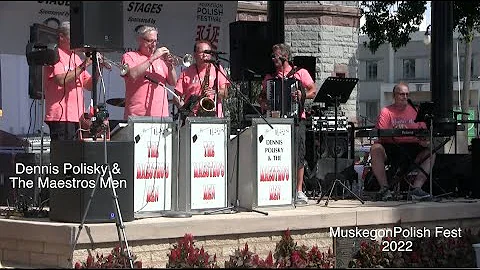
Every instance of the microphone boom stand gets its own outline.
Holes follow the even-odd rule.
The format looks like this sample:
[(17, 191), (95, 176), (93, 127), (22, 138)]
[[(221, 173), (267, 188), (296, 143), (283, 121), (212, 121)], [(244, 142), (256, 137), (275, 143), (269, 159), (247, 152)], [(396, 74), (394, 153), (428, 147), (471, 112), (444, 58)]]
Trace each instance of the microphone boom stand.
[[(237, 101), (237, 124), (236, 145), (236, 163), (235, 168), (236, 178), (235, 197), (235, 201), (234, 205), (228, 207), (215, 210), (203, 213), (207, 215), (228, 210), (238, 213), (240, 209), (246, 210), (248, 212), (254, 212), (259, 213), (264, 215), (268, 215), (268, 213), (254, 209), (250, 209), (240, 206), (238, 195), (239, 191), (239, 165), (240, 133), (240, 100), (239, 96), (252, 107), (255, 111), (265, 122), (272, 129), (274, 128), (257, 109), (252, 105), (248, 99), (238, 88), (231, 80), (227, 75), (220, 71), (218, 60), (214, 64), (217, 74), (216, 80), (218, 80), (218, 73), (220, 72), (228, 81), (234, 88), (236, 93)], [(218, 93), (218, 82), (217, 85), (217, 95)], [(218, 57), (219, 59), (226, 60), (220, 57)]]

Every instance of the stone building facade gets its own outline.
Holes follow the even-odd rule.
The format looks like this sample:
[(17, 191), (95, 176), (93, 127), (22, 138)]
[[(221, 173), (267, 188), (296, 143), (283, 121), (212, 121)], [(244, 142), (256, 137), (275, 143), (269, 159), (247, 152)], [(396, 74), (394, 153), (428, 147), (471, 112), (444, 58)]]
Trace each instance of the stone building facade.
[[(320, 88), (324, 80), (330, 76), (343, 76), (356, 78), (358, 65), (357, 56), (357, 51), (359, 36), (360, 16), (359, 1), (285, 1), (285, 42), (291, 46), (293, 56), (316, 56), (316, 80), (317, 88)], [(267, 1), (238, 1), (237, 21), (267, 21)], [(357, 101), (356, 103), (357, 92), (355, 88), (346, 104), (342, 104), (341, 108), (345, 113), (349, 121), (356, 122)]]

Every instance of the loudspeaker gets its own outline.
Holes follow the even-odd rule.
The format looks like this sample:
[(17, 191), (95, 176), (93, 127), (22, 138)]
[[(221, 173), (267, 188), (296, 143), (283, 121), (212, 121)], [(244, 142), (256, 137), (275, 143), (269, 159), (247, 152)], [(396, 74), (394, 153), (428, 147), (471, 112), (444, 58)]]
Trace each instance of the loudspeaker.
[(230, 56), (231, 76), (234, 81), (245, 80), (257, 80), (261, 81), (266, 74), (273, 72), (273, 63), (271, 58), (273, 42), (272, 33), (272, 27), (271, 22), (249, 21), (236, 21), (229, 24), (230, 42)]
[(123, 16), (123, 2), (121, 1), (71, 1), (70, 4), (70, 43), (72, 49), (84, 49), (89, 48), (98, 51), (122, 51), (124, 46), (123, 37), (124, 14)]
[[(322, 158), (318, 160), (316, 170), (316, 178), (320, 179), (322, 190), (329, 190), (335, 179), (335, 158)], [(337, 158), (337, 179), (341, 180), (343, 183), (347, 184), (347, 180), (351, 184), (354, 180), (358, 179), (358, 175), (354, 169), (354, 163), (353, 159), (341, 158)]]
[[(472, 155), (468, 154), (436, 154), (435, 161), (432, 171), (432, 178), (433, 182), (432, 189), (433, 195), (439, 195), (451, 192), (458, 196), (472, 196), (474, 193), (478, 199), (478, 186), (476, 192), (474, 186), (473, 188), (474, 183), (472, 175)], [(425, 185), (429, 185), (428, 179)]]
[[(81, 222), (87, 206), (98, 175), (103, 175), (100, 167), (104, 167), (104, 141), (51, 141), (51, 150), (52, 172), (49, 177), (59, 183), (61, 179), (68, 183), (77, 183), (76, 186), (71, 187), (50, 186), (50, 220), (64, 222)], [(134, 141), (106, 141), (107, 161), (110, 166), (116, 189), (119, 205), (123, 221), (134, 221), (133, 184), (133, 155)], [(114, 201), (111, 187), (101, 183), (106, 183), (109, 175), (108, 171), (98, 183), (85, 220), (86, 223), (109, 222), (116, 222)], [(59, 171), (53, 171), (54, 167)]]
[(348, 132), (337, 131), (337, 137), (335, 142), (335, 132), (323, 131), (320, 135), (320, 149), (319, 158), (334, 158), (336, 154), (338, 158), (348, 158), (348, 152), (349, 148), (348, 141)]
[(480, 166), (478, 166), (478, 165), (480, 161), (480, 138), (474, 138), (471, 140), (472, 152), (472, 171), (471, 169), (472, 175), (472, 179), (470, 185), (469, 185), (472, 197), (476, 198), (480, 198), (480, 184), (478, 176), (480, 175)]
[(294, 65), (305, 69), (308, 71), (314, 82), (315, 80), (316, 82), (316, 57), (312, 56), (295, 56), (293, 60)]
[(30, 67), (29, 65), (29, 80), (28, 89), (29, 97), (32, 99), (42, 99), (43, 76), (43, 66), (35, 66), (31, 65)]

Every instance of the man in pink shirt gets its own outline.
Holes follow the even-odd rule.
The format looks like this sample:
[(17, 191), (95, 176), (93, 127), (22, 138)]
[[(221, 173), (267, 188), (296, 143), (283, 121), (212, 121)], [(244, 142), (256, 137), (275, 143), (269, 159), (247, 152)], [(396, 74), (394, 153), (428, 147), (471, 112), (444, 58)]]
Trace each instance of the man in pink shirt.
[[(385, 161), (388, 159), (392, 160), (399, 159), (407, 153), (409, 160), (414, 160), (418, 163), (420, 160), (427, 159), (420, 165), (425, 172), (430, 172), (430, 162), (434, 162), (435, 156), (428, 158), (429, 152), (428, 146), (429, 142), (426, 138), (408, 137), (380, 137), (371, 147), (370, 151), (372, 167), (372, 170), (381, 188), (377, 196), (383, 200), (389, 200), (393, 198), (388, 183), (385, 167)], [(409, 90), (408, 85), (404, 83), (400, 83), (394, 86), (393, 93), (394, 103), (383, 108), (378, 117), (376, 127), (378, 129), (425, 129), (426, 125), (422, 122), (415, 122), (417, 114), (416, 108), (410, 105), (408, 100)], [(427, 176), (420, 171), (417, 175), (413, 185), (413, 189), (410, 194), (411, 198), (415, 200), (424, 200), (431, 199), (430, 195), (421, 189), (426, 180)]]
[[(212, 50), (212, 46), (210, 42), (206, 40), (197, 40), (193, 46), (195, 63), (183, 71), (178, 80), (175, 87), (176, 93), (183, 98), (185, 104), (182, 109), (186, 111), (185, 114), (192, 116), (210, 116), (223, 117), (222, 100), (228, 96), (228, 92), (227, 88), (229, 83), (225, 75), (225, 71), (223, 67), (215, 64), (211, 53), (204, 53)], [(206, 105), (214, 105), (212, 110), (207, 106), (202, 109), (200, 105), (200, 101), (202, 97), (208, 97), (210, 103)], [(218, 85), (218, 95), (216, 95), (217, 90)], [(218, 73), (218, 80), (216, 79)], [(217, 73), (217, 68), (219, 69)]]
[(84, 61), (70, 49), (70, 22), (62, 22), (58, 29), (58, 44), (59, 60), (55, 65), (44, 67), (45, 110), (45, 121), (48, 125), (50, 130), (50, 136), (52, 141), (59, 140), (71, 140), (76, 139), (77, 132), (79, 128), (79, 120), (84, 111), (84, 98), (83, 93), (84, 89), (91, 90), (92, 86), (92, 80), (91, 75), (85, 70), (92, 62), (89, 57)]
[(138, 47), (136, 51), (126, 52), (122, 57), (122, 64), (128, 65), (128, 71), (124, 77), (126, 90), (125, 97), (125, 102), (124, 119), (128, 119), (128, 116), (144, 116), (169, 117), (168, 102), (168, 96), (165, 87), (166, 84), (175, 85), (177, 77), (172, 55), (166, 47), (157, 48), (158, 36), (158, 31), (155, 27), (143, 25), (136, 31)]
[(266, 92), (267, 81), (276, 78), (294, 78), (300, 82), (302, 87), (295, 92), (291, 93), (289, 88), (285, 89), (291, 95), (293, 100), (296, 101), (300, 100), (301, 105), (298, 113), (300, 117), (298, 123), (295, 124), (295, 138), (297, 178), (295, 204), (308, 204), (308, 199), (303, 190), (305, 152), (306, 122), (306, 115), (304, 109), (304, 105), (305, 99), (313, 99), (316, 94), (316, 85), (312, 78), (306, 69), (296, 67), (289, 61), (290, 53), (290, 49), (288, 45), (284, 44), (275, 44), (272, 48), (272, 58), (275, 68), (275, 74), (267, 74), (262, 81), (262, 92), (259, 97), (259, 102), (263, 111), (268, 109), (267, 93)]

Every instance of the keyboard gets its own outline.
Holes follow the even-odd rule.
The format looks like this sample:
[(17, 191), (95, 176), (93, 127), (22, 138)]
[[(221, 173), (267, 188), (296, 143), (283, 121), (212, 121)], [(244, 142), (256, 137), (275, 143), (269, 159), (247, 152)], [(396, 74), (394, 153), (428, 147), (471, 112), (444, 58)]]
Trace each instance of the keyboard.
[(373, 129), (369, 130), (358, 130), (356, 133), (356, 137), (426, 137), (430, 136), (430, 131), (427, 129)]

